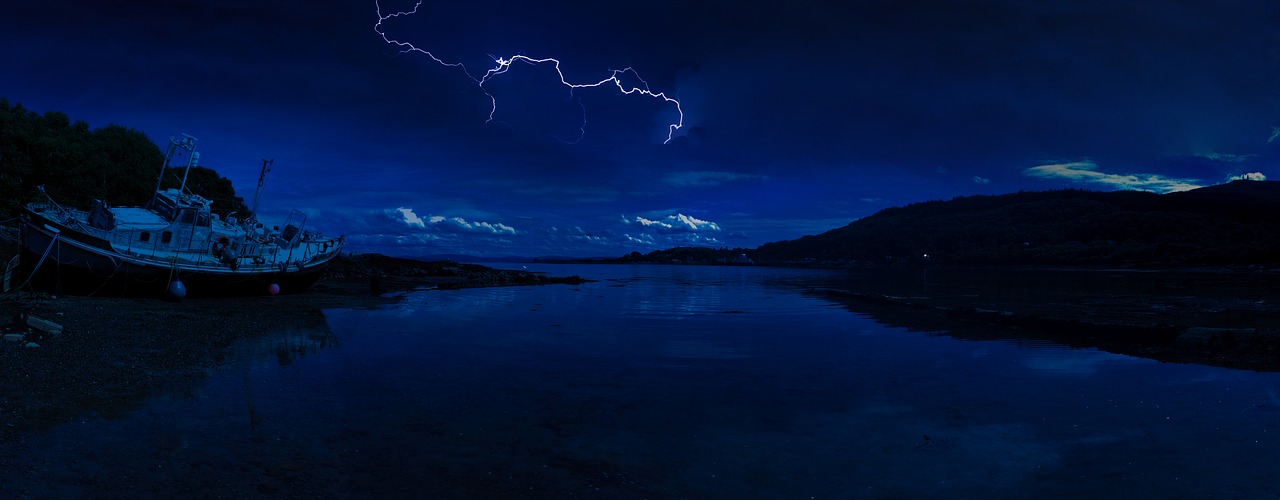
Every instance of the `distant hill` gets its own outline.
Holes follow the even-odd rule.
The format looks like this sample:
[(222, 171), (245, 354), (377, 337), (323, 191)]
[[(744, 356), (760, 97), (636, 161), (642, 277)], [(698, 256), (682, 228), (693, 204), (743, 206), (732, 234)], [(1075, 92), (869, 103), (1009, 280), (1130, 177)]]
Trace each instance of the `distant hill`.
[(768, 243), (747, 255), (761, 262), (821, 262), (858, 265), (882, 265), (930, 263), (974, 265), (1117, 265), (1154, 266), (1280, 264), (1280, 181), (1240, 181), (1183, 192), (1163, 194), (1130, 191), (1100, 192), (1077, 190), (1014, 193), (994, 196), (965, 196), (946, 201), (931, 201), (887, 209), (834, 230), (794, 240)]

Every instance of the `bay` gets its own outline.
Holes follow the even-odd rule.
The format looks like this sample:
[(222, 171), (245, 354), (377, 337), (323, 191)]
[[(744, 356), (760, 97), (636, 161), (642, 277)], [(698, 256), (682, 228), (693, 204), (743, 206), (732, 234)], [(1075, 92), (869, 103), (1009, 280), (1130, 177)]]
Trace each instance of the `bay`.
[(413, 292), (389, 308), (325, 310), (328, 331), (282, 331), (231, 347), (226, 360), (197, 387), (170, 391), (121, 416), (86, 415), (74, 422), (0, 446), (0, 454), (10, 465), (0, 484), (7, 497), (578, 498), (1069, 498), (1101, 496), (1273, 498), (1279, 494), (1280, 375), (1198, 365), (1169, 363), (1034, 340), (971, 340), (975, 335), (951, 336), (948, 324), (929, 329), (890, 326), (810, 291), (849, 279), (838, 272), (750, 267), (529, 265), (555, 275), (577, 274), (597, 281), (587, 284)]

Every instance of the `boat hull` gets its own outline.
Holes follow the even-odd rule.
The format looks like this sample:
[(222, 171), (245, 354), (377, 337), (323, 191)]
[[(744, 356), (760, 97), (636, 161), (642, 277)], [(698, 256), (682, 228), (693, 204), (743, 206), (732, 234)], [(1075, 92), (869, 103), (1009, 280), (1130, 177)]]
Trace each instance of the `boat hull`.
[(293, 265), (267, 270), (233, 270), (227, 267), (203, 268), (144, 259), (115, 251), (108, 242), (67, 228), (43, 217), (27, 214), (21, 226), (21, 277), (30, 279), (27, 286), (34, 290), (75, 295), (122, 296), (168, 296), (171, 281), (182, 281), (187, 297), (247, 296), (270, 294), (271, 285), (277, 285), (279, 293), (297, 293), (309, 289), (322, 277), (324, 269), (336, 252), (328, 258), (301, 265)]

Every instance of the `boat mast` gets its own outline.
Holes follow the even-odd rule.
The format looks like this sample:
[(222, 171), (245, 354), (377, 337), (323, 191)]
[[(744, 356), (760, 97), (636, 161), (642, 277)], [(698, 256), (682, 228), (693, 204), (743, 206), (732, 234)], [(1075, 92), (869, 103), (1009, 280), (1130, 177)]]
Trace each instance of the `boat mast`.
[(256, 218), (256, 214), (260, 198), (261, 192), (263, 188), (265, 180), (265, 176), (270, 170), (270, 166), (274, 160), (263, 159), (263, 164), (258, 181), (257, 188), (252, 206), (250, 212), (250, 217)]
[(197, 139), (190, 135), (184, 133), (181, 140), (175, 138), (171, 136), (169, 145), (167, 149), (162, 167), (155, 191), (158, 192), (162, 184), (164, 175), (166, 170), (171, 167), (170, 162), (172, 158), (177, 152), (179, 148), (184, 149), (190, 152), (185, 168), (184, 174), (179, 189), (180, 194), (185, 189), (185, 185), (190, 168), (197, 165), (199, 157), (199, 153), (195, 151)]

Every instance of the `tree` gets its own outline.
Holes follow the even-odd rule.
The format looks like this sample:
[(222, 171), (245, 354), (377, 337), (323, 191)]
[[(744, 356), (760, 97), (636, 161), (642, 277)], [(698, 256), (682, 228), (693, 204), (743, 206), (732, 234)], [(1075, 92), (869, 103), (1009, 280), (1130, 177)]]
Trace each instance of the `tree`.
[[(234, 189), (230, 180), (220, 175), (214, 170), (201, 166), (197, 166), (190, 169), (186, 183), (186, 190), (213, 201), (213, 211), (224, 218), (228, 215), (235, 213), (243, 214), (249, 211), (242, 197), (236, 196)], [(176, 188), (180, 185), (182, 173), (180, 169), (173, 169), (165, 175), (161, 188)]]
[[(73, 121), (64, 112), (50, 111), (41, 115), (25, 109), (20, 103), (11, 105), (7, 100), (0, 99), (0, 221), (14, 217), (23, 205), (37, 199), (39, 186), (44, 186), (47, 193), (61, 204), (86, 209), (93, 199), (103, 199), (114, 205), (143, 205), (152, 197), (157, 175), (164, 160), (162, 150), (142, 132), (113, 124), (94, 130), (84, 121)], [(230, 181), (209, 168), (197, 167), (192, 169), (187, 182), (187, 189), (214, 201), (214, 211), (224, 216), (231, 212), (248, 211), (242, 199), (236, 195)], [(170, 186), (176, 187), (178, 180), (172, 180)]]

